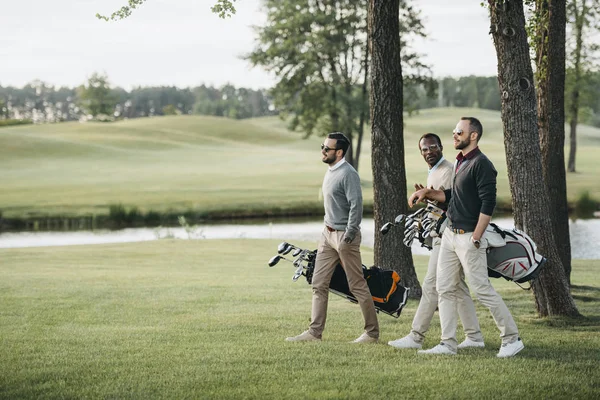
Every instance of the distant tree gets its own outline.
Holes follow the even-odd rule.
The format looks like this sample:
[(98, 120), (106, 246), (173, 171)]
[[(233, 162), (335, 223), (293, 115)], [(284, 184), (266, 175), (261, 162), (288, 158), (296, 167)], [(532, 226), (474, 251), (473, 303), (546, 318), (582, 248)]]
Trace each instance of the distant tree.
[(116, 101), (115, 97), (112, 95), (107, 76), (95, 72), (88, 80), (87, 85), (80, 86), (78, 90), (78, 96), (81, 107), (89, 114), (95, 117), (101, 114), (112, 116), (114, 112)]
[[(280, 79), (272, 90), (276, 106), (282, 113), (282, 117), (291, 117), (290, 129), (300, 128), (308, 137), (317, 129), (321, 135), (333, 131), (342, 131), (353, 141), (360, 109), (354, 107), (357, 101), (355, 89), (363, 78), (362, 67), (367, 22), (366, 9), (358, 2), (347, 0), (325, 3), (315, 0), (265, 0), (264, 7), (267, 14), (267, 21), (264, 26), (257, 28), (258, 42), (256, 49), (246, 57), (255, 65), (259, 65), (274, 73)], [(345, 156), (347, 160), (354, 165), (354, 145)]]
[(171, 104), (164, 106), (162, 109), (163, 115), (178, 115), (178, 109), (172, 104)]
[(593, 65), (590, 58), (591, 55), (598, 50), (599, 44), (591, 38), (598, 34), (598, 29), (600, 21), (600, 0), (569, 0), (567, 7), (567, 11), (574, 41), (574, 45), (571, 49), (569, 61), (570, 66), (569, 71), (573, 74), (570, 80), (568, 100), (569, 104), (568, 111), (568, 116), (570, 128), (570, 148), (568, 162), (568, 172), (576, 172), (577, 128), (581, 98), (580, 97), (584, 89), (585, 76)]
[(438, 99), (438, 106), (443, 107), (471, 107), (495, 110), (500, 110), (500, 95), (498, 85), (497, 77), (493, 76), (489, 77), (475, 76), (472, 75), (455, 78), (447, 77), (440, 80), (440, 96)]
[(8, 117), (8, 110), (6, 102), (3, 98), (0, 98), (0, 119), (7, 119)]
[[(368, 21), (366, 3), (349, 0), (340, 0), (333, 2), (324, 2), (317, 0), (265, 0), (264, 4), (267, 15), (267, 21), (264, 26), (257, 28), (258, 46), (248, 57), (251, 62), (273, 72), (279, 80), (272, 91), (276, 107), (282, 112), (282, 116), (291, 118), (291, 129), (299, 128), (309, 136), (315, 131), (323, 134), (333, 131), (343, 131), (354, 145), (345, 158), (357, 168), (360, 150), (355, 140), (356, 134), (362, 132), (359, 122), (363, 122), (368, 106), (366, 95), (367, 83), (364, 76), (368, 67), (367, 26)], [(405, 6), (400, 18), (403, 41), (410, 35), (424, 35), (418, 13), (414, 8)], [(415, 71), (416, 78), (424, 68), (417, 55), (408, 51), (404, 45), (403, 61)]]

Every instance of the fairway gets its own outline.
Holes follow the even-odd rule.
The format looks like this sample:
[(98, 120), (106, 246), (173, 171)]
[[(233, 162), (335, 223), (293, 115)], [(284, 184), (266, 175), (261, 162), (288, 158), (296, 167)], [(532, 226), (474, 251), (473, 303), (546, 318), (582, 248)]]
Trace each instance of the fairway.
[[(0, 178), (0, 210), (4, 217), (31, 217), (43, 215), (70, 216), (96, 214), (107, 214), (110, 205), (122, 204), (128, 209), (136, 206), (141, 212), (178, 213), (192, 211), (199, 213), (238, 211), (249, 213), (281, 209), (320, 209), (322, 202), (319, 195), (325, 168), (321, 161), (319, 145), (323, 139), (316, 134), (304, 141), (301, 134), (287, 131), (284, 123), (275, 117), (241, 120), (196, 116), (142, 118), (111, 123), (66, 123), (0, 128), (0, 167), (3, 172)], [(498, 171), (498, 197), (506, 204), (510, 201), (500, 117), (499, 112), (477, 109), (442, 108), (422, 110), (415, 116), (405, 118), (406, 173), (409, 191), (415, 182), (426, 182), (426, 165), (417, 149), (418, 138), (425, 132), (438, 132), (446, 146), (445, 155), (452, 161), (456, 153), (451, 144), (451, 132), (460, 116), (475, 115), (482, 120), (484, 127), (481, 148), (495, 164)], [(583, 126), (579, 128), (579, 145), (577, 155), (578, 174), (568, 174), (568, 197), (572, 202), (586, 189), (594, 199), (599, 199), (598, 174), (595, 158), (600, 146), (600, 130)], [(373, 202), (370, 141), (368, 137), (364, 140), (359, 171), (363, 184), (365, 204)]]
[[(512, 359), (495, 358), (501, 339), (488, 311), (478, 306), (478, 312), (487, 348), (462, 351), (455, 357), (429, 357), (391, 348), (384, 344), (408, 333), (418, 303), (411, 299), (399, 319), (380, 314), (382, 344), (360, 345), (347, 343), (361, 334), (362, 320), (359, 307), (331, 294), (327, 328), (322, 343), (288, 343), (282, 339), (306, 329), (310, 315), (311, 289), (303, 279), (292, 283), (293, 268), (283, 262), (270, 269), (265, 262), (276, 252), (277, 240), (162, 240), (146, 243), (0, 250), (0, 399), (35, 398), (131, 398), (272, 399), (467, 398), (588, 399), (600, 397), (600, 295), (599, 260), (575, 260), (573, 264), (573, 295), (586, 320), (537, 319), (531, 294), (504, 280), (492, 280), (515, 317), (526, 348)], [(424, 346), (431, 347), (439, 340), (439, 323), (436, 315)], [(424, 277), (427, 257), (415, 257), (419, 279)], [(372, 249), (362, 250), (366, 265), (373, 261)]]

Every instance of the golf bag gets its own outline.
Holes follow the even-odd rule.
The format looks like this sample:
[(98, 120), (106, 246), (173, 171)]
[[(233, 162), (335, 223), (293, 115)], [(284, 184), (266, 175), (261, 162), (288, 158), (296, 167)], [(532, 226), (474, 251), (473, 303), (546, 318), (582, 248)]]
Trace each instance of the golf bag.
[[(363, 274), (367, 282), (376, 310), (383, 312), (396, 318), (400, 316), (402, 309), (407, 301), (409, 289), (399, 285), (400, 277), (396, 271), (390, 270), (384, 270), (375, 266), (368, 268), (362, 265)], [(341, 264), (338, 264), (331, 278), (329, 290), (333, 293), (345, 298), (354, 303), (359, 303), (350, 290), (345, 272)], [(314, 270), (314, 263), (312, 266)]]
[[(517, 284), (536, 279), (547, 259), (536, 252), (537, 246), (528, 235), (517, 229), (502, 229), (495, 224), (491, 223), (486, 230), (485, 236), (488, 242), (487, 255), (488, 276), (494, 278), (502, 277)], [(428, 202), (427, 206), (408, 216), (402, 215), (397, 216), (394, 223), (386, 223), (380, 231), (385, 235), (393, 226), (402, 225), (405, 233), (404, 244), (410, 247), (416, 237), (422, 246), (430, 249), (431, 237), (441, 237), (448, 223), (445, 212), (432, 203)]]
[[(369, 268), (362, 266), (363, 273), (368, 285), (377, 312), (382, 312), (394, 317), (398, 318), (407, 301), (409, 289), (399, 285), (400, 277), (396, 271), (390, 270), (385, 270), (375, 266)], [(295, 281), (301, 276), (305, 276), (307, 283), (311, 285), (314, 272), (317, 250), (310, 251), (298, 248), (285, 242), (280, 245), (278, 249), (284, 249), (278, 253), (286, 255), (290, 248), (299, 250), (294, 253), (297, 258), (292, 262), (297, 269), (293, 279)], [(359, 303), (350, 290), (346, 275), (342, 265), (338, 263), (332, 276), (329, 287), (329, 291), (346, 299), (354, 303)], [(283, 256), (279, 255), (272, 258), (269, 262), (269, 266), (274, 266), (281, 259), (287, 260)]]
[(522, 283), (533, 280), (539, 275), (541, 268), (546, 263), (546, 258), (540, 255), (536, 252), (537, 246), (529, 236), (523, 232), (515, 228), (510, 230), (500, 228), (495, 224), (491, 223), (486, 232), (489, 246), (487, 250), (488, 276), (497, 278), (502, 277), (507, 280)]

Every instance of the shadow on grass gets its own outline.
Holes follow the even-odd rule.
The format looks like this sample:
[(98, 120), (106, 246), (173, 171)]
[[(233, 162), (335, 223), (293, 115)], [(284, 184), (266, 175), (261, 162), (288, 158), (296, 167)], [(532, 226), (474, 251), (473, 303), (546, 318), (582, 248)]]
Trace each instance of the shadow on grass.
[(529, 321), (535, 325), (562, 329), (573, 332), (600, 331), (600, 312), (594, 304), (600, 303), (600, 287), (577, 285), (572, 285), (571, 290), (572, 296), (578, 304), (578, 308), (582, 316), (578, 317), (565, 317), (559, 316), (543, 318), (536, 318)]
[(595, 291), (600, 292), (600, 287), (589, 286), (581, 285), (571, 285), (571, 290), (584, 291)]
[(583, 345), (578, 345), (571, 343), (567, 345), (559, 342), (558, 345), (546, 346), (529, 342), (525, 342), (525, 348), (514, 358), (520, 358), (532, 360), (559, 361), (562, 363), (566, 363), (575, 362), (580, 365), (588, 363), (593, 364), (597, 363), (598, 358), (597, 353), (590, 351), (588, 347)]

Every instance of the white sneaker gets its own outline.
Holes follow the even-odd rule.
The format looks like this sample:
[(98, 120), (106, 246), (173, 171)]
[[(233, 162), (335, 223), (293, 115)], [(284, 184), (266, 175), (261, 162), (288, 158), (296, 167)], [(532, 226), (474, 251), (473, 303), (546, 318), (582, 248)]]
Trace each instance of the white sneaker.
[(502, 358), (511, 357), (515, 355), (519, 352), (524, 348), (524, 344), (520, 338), (518, 338), (518, 340), (512, 343), (502, 344), (498, 354), (497, 353), (497, 357)]
[(419, 343), (414, 340), (411, 335), (408, 335), (404, 337), (393, 341), (389, 341), (388, 344), (389, 345), (396, 348), (403, 349), (421, 349), (422, 347), (422, 343)]
[(441, 343), (428, 350), (419, 350), (418, 353), (421, 354), (442, 355), (457, 355), (456, 351), (451, 350), (450, 348), (443, 343)]
[(350, 343), (376, 343), (378, 342), (378, 338), (375, 338), (370, 336), (365, 332), (359, 337)]
[(293, 337), (289, 337), (284, 340), (287, 341), (292, 342), (311, 341), (320, 341), (321, 339), (314, 336), (310, 334), (308, 330), (298, 335)]
[(464, 341), (457, 346), (458, 349), (475, 348), (484, 348), (485, 346), (484, 342), (483, 341), (479, 342), (469, 339), (471, 338), (466, 338)]

